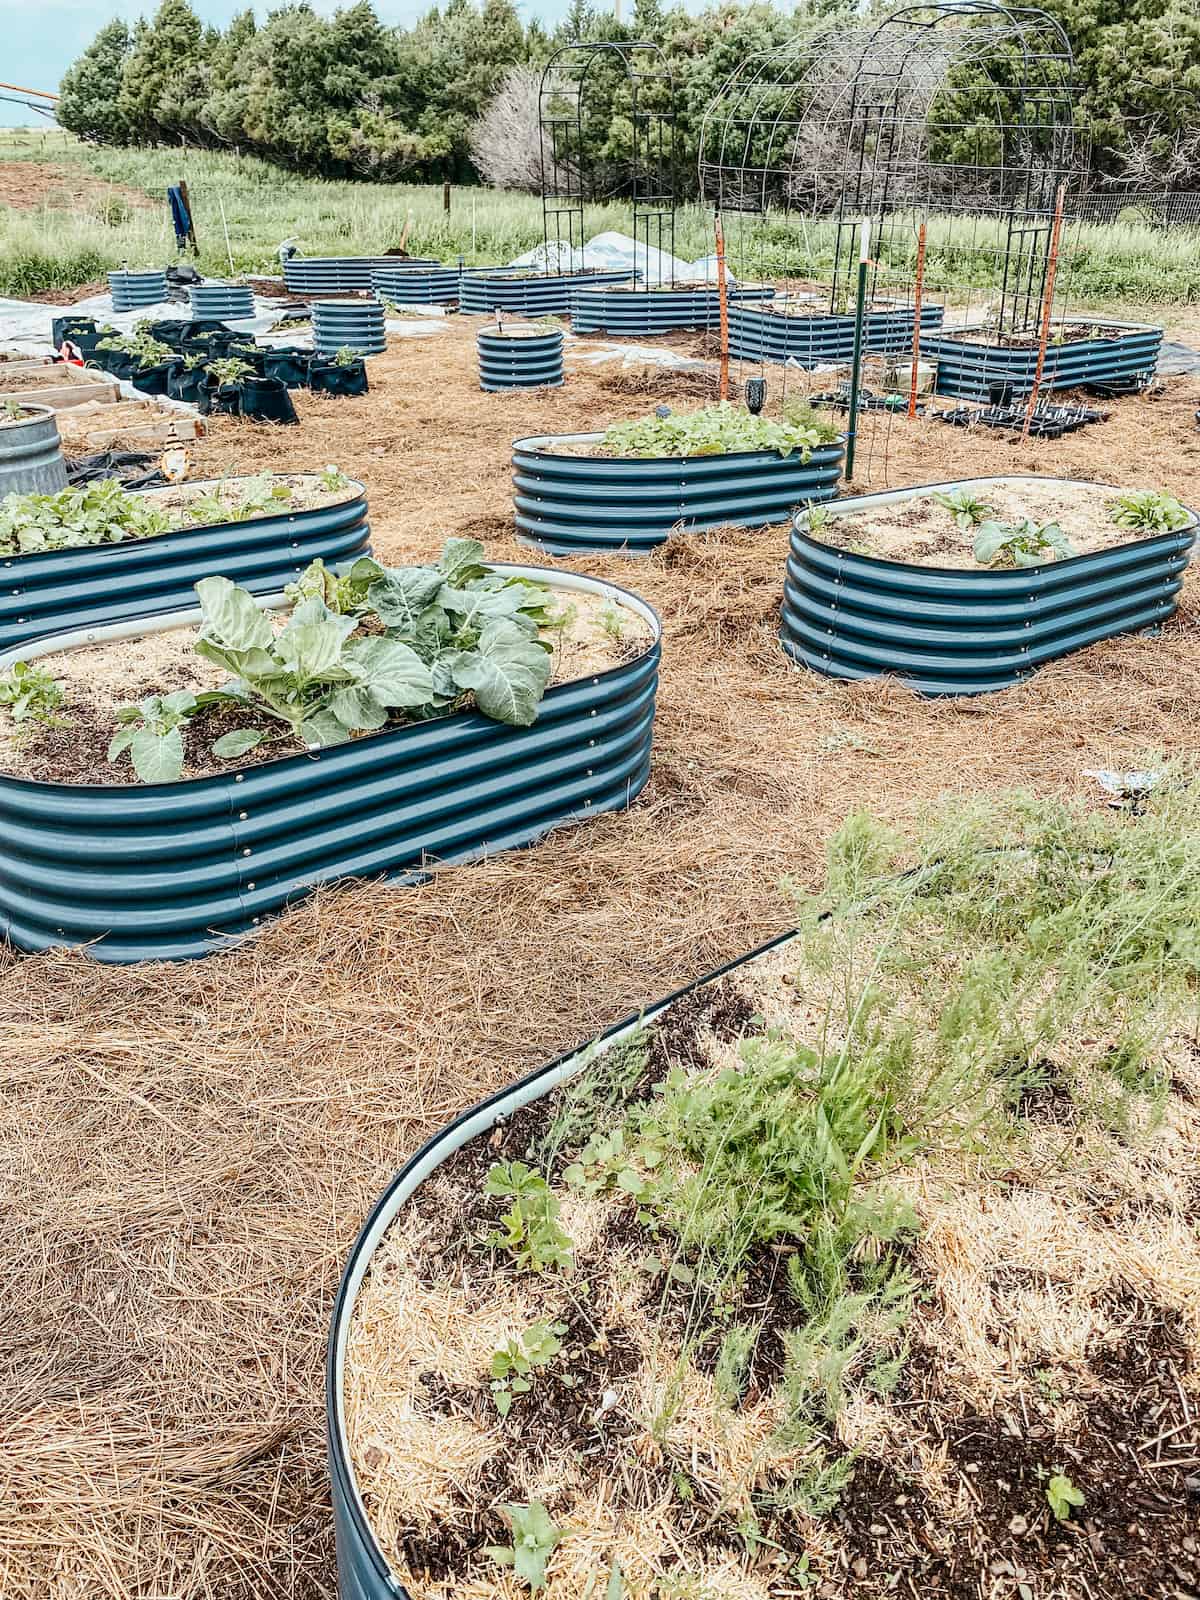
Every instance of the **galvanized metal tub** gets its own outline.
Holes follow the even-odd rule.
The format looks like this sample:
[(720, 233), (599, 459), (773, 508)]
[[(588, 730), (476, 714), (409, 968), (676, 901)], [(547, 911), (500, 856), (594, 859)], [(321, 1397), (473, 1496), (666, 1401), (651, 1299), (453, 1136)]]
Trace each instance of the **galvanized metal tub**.
[[(366, 489), (355, 482), (352, 497), (336, 505), (217, 525), (199, 526), (146, 539), (0, 558), (0, 650), (9, 652), (50, 633), (97, 627), (194, 605), (193, 584), (216, 571), (258, 594), (277, 593), (318, 556), (332, 566), (370, 552)], [(149, 490), (143, 496), (151, 501), (165, 491)]]
[(0, 500), (11, 494), (53, 494), (66, 487), (68, 482), (56, 416), (52, 408), (31, 402), (21, 402), (22, 418), (12, 421), (0, 414)]
[(461, 279), (460, 310), (465, 313), (486, 314), (502, 311), (530, 317), (568, 314), (573, 293), (581, 287), (632, 282), (633, 274), (628, 270), (553, 274), (523, 273), (474, 269), (464, 272)]
[(408, 267), (393, 267), (376, 270), (371, 277), (371, 286), (381, 298), (398, 303), (429, 304), (450, 304), (458, 302), (461, 269), (456, 266), (435, 266), (430, 268)]
[[(1155, 373), (1163, 339), (1162, 327), (1103, 322), (1089, 317), (1089, 325), (1119, 329), (1118, 337), (1071, 341), (1047, 346), (1041, 388), (1049, 391), (1067, 389), (1087, 384), (1137, 386), (1149, 382)], [(922, 356), (937, 364), (937, 394), (986, 402), (997, 385), (1009, 387), (1014, 398), (1028, 395), (1035, 381), (1038, 349), (1008, 349), (984, 342), (981, 336), (941, 334), (923, 343)]]
[(612, 552), (631, 556), (649, 553), (673, 533), (727, 526), (758, 527), (787, 520), (798, 505), (832, 499), (836, 495), (845, 447), (844, 441), (814, 449), (806, 462), (797, 451), (786, 457), (767, 451), (687, 458), (613, 458), (557, 453), (561, 447), (595, 447), (604, 437), (599, 433), (529, 437), (513, 445), (514, 506), (518, 540), (559, 557), (578, 552)]
[[(460, 862), (530, 843), (557, 825), (629, 806), (648, 779), (661, 637), (657, 615), (641, 598), (594, 579), (507, 564), (496, 570), (612, 598), (637, 611), (653, 629), (653, 643), (633, 661), (548, 690), (532, 728), (512, 728), (469, 711), (383, 731), (335, 747), (273, 761), (237, 773), (162, 785), (76, 786), (34, 782), (0, 774), (0, 936), (24, 951), (84, 943), (99, 960), (117, 963), (197, 957), (223, 947), (319, 884), (354, 876), (419, 881), (432, 862)], [(134, 637), (200, 621), (194, 610), (40, 639), (32, 648), (0, 654), (0, 668), (105, 637)]]
[(308, 295), (348, 292), (371, 289), (373, 273), (384, 270), (407, 270), (411, 268), (436, 268), (441, 264), (431, 258), (408, 258), (389, 256), (362, 256), (358, 257), (328, 257), (294, 258), (283, 263), (284, 286), (291, 292)]
[[(817, 312), (812, 315), (791, 317), (765, 307), (734, 304), (729, 311), (730, 353), (736, 359), (784, 364), (790, 362), (804, 368), (849, 362), (854, 352), (854, 315)], [(865, 347), (868, 352), (900, 355), (912, 349), (915, 315), (912, 305), (870, 310), (866, 316)], [(924, 355), (926, 337), (941, 327), (944, 311), (943, 305), (928, 303), (921, 309), (922, 351)]]
[(377, 299), (363, 300), (315, 301), (312, 306), (313, 346), (320, 356), (333, 356), (342, 348), (349, 347), (361, 355), (382, 354), (386, 349), (385, 313), (382, 305)]
[(191, 286), (188, 291), (191, 311), (196, 319), (221, 321), (246, 319), (254, 316), (254, 303), (252, 290), (248, 286), (227, 284), (206, 284)]
[[(679, 330), (705, 330), (719, 327), (719, 290), (716, 284), (673, 288), (641, 288), (626, 290), (609, 287), (581, 287), (572, 293), (570, 303), (572, 331), (578, 334), (603, 333), (616, 336), (643, 337)], [(770, 301), (777, 291), (768, 284), (729, 284), (726, 304)]]
[[(811, 533), (805, 511), (794, 517), (784, 590), (781, 635), (782, 648), (796, 662), (832, 677), (862, 679), (891, 673), (923, 694), (963, 696), (998, 690), (1022, 681), (1045, 662), (1114, 635), (1157, 627), (1174, 613), (1200, 519), (1191, 511), (1188, 526), (1176, 532), (1032, 568), (1007, 570), (930, 568), (837, 549)], [(837, 504), (839, 518), (932, 492), (964, 488), (984, 494), (997, 481), (1044, 482), (1057, 485), (1078, 481), (1009, 474), (1005, 479), (981, 478), (849, 498)]]
[(563, 383), (563, 355), (564, 337), (561, 329), (542, 329), (511, 326), (501, 330), (493, 326), (479, 330), (476, 341), (481, 387), (485, 392), (542, 386), (557, 386)]
[(167, 299), (167, 283), (165, 269), (148, 269), (141, 271), (115, 271), (107, 274), (114, 312), (126, 312), (162, 303)]
[(410, 1593), (394, 1574), (370, 1524), (350, 1453), (344, 1396), (348, 1342), (357, 1299), (382, 1240), (414, 1194), (458, 1149), (593, 1066), (598, 1056), (650, 1025), (673, 1003), (772, 952), (796, 936), (789, 932), (625, 1017), (585, 1045), (570, 1050), (463, 1113), (423, 1145), (393, 1179), (365, 1221), (346, 1262), (332, 1312), (326, 1360), (326, 1427), (337, 1557), (338, 1600), (411, 1600)]

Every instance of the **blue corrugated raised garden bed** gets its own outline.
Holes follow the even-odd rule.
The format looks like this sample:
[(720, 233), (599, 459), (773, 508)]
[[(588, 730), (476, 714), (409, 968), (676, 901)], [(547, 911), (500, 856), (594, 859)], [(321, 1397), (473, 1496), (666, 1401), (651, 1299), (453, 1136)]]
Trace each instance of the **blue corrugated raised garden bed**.
[[(701, 282), (688, 284), (583, 286), (573, 292), (570, 304), (572, 331), (577, 334), (603, 333), (633, 337), (647, 337), (670, 331), (715, 329), (719, 326), (720, 296), (718, 284)], [(772, 286), (752, 283), (729, 283), (727, 290), (727, 304), (770, 301), (776, 292)]]
[[(785, 364), (792, 363), (804, 368), (849, 362), (853, 354), (855, 317), (852, 313), (832, 313), (807, 300), (782, 297), (767, 305), (732, 305), (729, 312), (730, 354), (740, 360)], [(901, 355), (912, 348), (916, 312), (912, 306), (881, 304), (868, 309), (865, 325), (865, 349), (871, 353)], [(942, 325), (944, 306), (927, 302), (921, 309), (922, 342)]]
[(369, 552), (366, 490), (333, 467), (320, 474), (275, 474), (200, 481), (163, 489), (127, 493), (115, 479), (63, 490), (52, 496), (9, 496), (0, 506), (0, 650), (9, 650), (47, 633), (103, 625), (192, 605), (194, 583), (218, 569), (255, 593), (277, 593), (316, 558), (332, 563), (350, 560)]
[(793, 406), (789, 420), (773, 421), (722, 403), (694, 412), (618, 425), (603, 434), (549, 435), (518, 440), (513, 447), (514, 509), (519, 539), (557, 557), (580, 551), (609, 551), (626, 555), (647, 554), (674, 533), (731, 526), (758, 527), (786, 520), (797, 506), (834, 497), (841, 474), (845, 440), (818, 414)]
[(1154, 630), (1174, 614), (1199, 523), (1196, 513), (1157, 491), (1124, 491), (1093, 483), (1052, 478), (1007, 477), (938, 484), (854, 498), (796, 514), (784, 590), (781, 638), (784, 650), (798, 663), (832, 676), (855, 679), (891, 673), (926, 695), (969, 695), (1011, 686), (1050, 660), (1120, 633)]
[[(1164, 330), (1155, 326), (1092, 321), (1055, 324), (1046, 349), (1040, 388), (1050, 392), (1088, 385), (1122, 390), (1142, 388), (1155, 376)], [(991, 341), (985, 331), (941, 332), (922, 342), (922, 356), (937, 364), (937, 394), (970, 400), (1007, 402), (1030, 394), (1037, 374), (1039, 337), (1036, 331)]]
[(86, 943), (97, 958), (117, 962), (198, 956), (225, 944), (319, 883), (354, 876), (416, 878), (434, 861), (458, 861), (529, 842), (559, 823), (629, 806), (648, 778), (659, 652), (658, 618), (641, 599), (606, 583), (536, 568), (484, 566), (476, 541), (455, 539), (435, 567), (388, 569), (362, 558), (339, 577), (316, 561), (286, 595), (258, 601), (222, 576), (197, 584), (202, 609), (57, 635), (0, 656), (0, 935), (25, 950)]

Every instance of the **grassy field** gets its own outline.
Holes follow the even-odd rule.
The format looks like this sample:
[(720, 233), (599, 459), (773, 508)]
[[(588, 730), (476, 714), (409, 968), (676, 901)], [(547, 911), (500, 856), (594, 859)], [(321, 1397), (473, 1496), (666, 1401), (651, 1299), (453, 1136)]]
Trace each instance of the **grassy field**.
[[(439, 186), (374, 185), (303, 178), (257, 160), (212, 151), (112, 150), (84, 147), (55, 131), (0, 131), (0, 163), (32, 162), (46, 179), (44, 199), (6, 207), (0, 190), (0, 294), (20, 296), (74, 288), (123, 263), (138, 266), (171, 258), (175, 247), (165, 205), (138, 204), (140, 196), (163, 200), (167, 184), (187, 180), (193, 201), (202, 270), (213, 273), (277, 270), (277, 245), (295, 239), (305, 253), (374, 253), (396, 244), (411, 214), (410, 251), (452, 260), (461, 252), (468, 264), (505, 262), (542, 241), (542, 207), (538, 197), (456, 188), (447, 215)], [(1112, 225), (1073, 229), (1061, 282), (1073, 301), (1094, 306), (1200, 304), (1200, 247), (1195, 230), (1157, 231), (1132, 218)], [(833, 229), (779, 216), (766, 223), (730, 223), (731, 260), (742, 275), (826, 278), (833, 263)], [(930, 226), (929, 267), (931, 286), (988, 289), (997, 280), (995, 228), (976, 219), (952, 228), (944, 218)], [(711, 215), (698, 205), (682, 206), (676, 218), (676, 253), (688, 260), (713, 250)], [(588, 209), (586, 231), (630, 230), (628, 206), (618, 203)], [(901, 274), (916, 250), (905, 244), (892, 268)], [(56, 188), (50, 166), (62, 173), (67, 187)]]

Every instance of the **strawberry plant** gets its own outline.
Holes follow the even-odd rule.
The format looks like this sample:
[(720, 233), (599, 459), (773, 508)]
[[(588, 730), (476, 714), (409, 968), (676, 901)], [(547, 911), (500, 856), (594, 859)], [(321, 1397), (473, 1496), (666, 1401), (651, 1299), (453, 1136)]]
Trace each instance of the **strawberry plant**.
[(995, 521), (987, 521), (980, 526), (974, 542), (973, 553), (976, 561), (986, 566), (1027, 568), (1074, 556), (1076, 551), (1063, 531), (1057, 524), (1049, 523), (1039, 526), (1028, 519), (1017, 524), (1008, 525)]
[(603, 435), (602, 448), (607, 455), (635, 458), (711, 456), (739, 452), (772, 451), (784, 457), (796, 452), (806, 462), (816, 447), (836, 441), (838, 432), (809, 408), (795, 407), (779, 421), (752, 415), (724, 401), (687, 413), (667, 413), (609, 427)]

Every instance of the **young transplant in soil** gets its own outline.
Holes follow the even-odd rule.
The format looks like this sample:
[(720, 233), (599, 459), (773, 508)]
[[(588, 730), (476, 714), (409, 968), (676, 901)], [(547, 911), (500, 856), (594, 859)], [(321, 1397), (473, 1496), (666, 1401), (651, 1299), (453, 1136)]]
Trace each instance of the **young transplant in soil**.
[(944, 810), (914, 844), (859, 816), (834, 841), (822, 894), (798, 895), (799, 931), (464, 1116), (416, 1156), (374, 1213), (346, 1269), (330, 1346), (330, 1426), (341, 1565), (373, 1595), (398, 1582), (413, 1600), (788, 1600), (813, 1593), (865, 1600), (1001, 1595), (989, 1580), (1001, 1570), (1039, 1596), (1167, 1596), (1196, 1575), (1194, 1477), (1200, 1385), (1200, 1243), (1194, 1227), (1200, 1081), (1193, 1041), (1198, 964), (1193, 942), (1177, 938), (1199, 915), (1200, 787), (1168, 772), (1141, 817), (1011, 796)]

